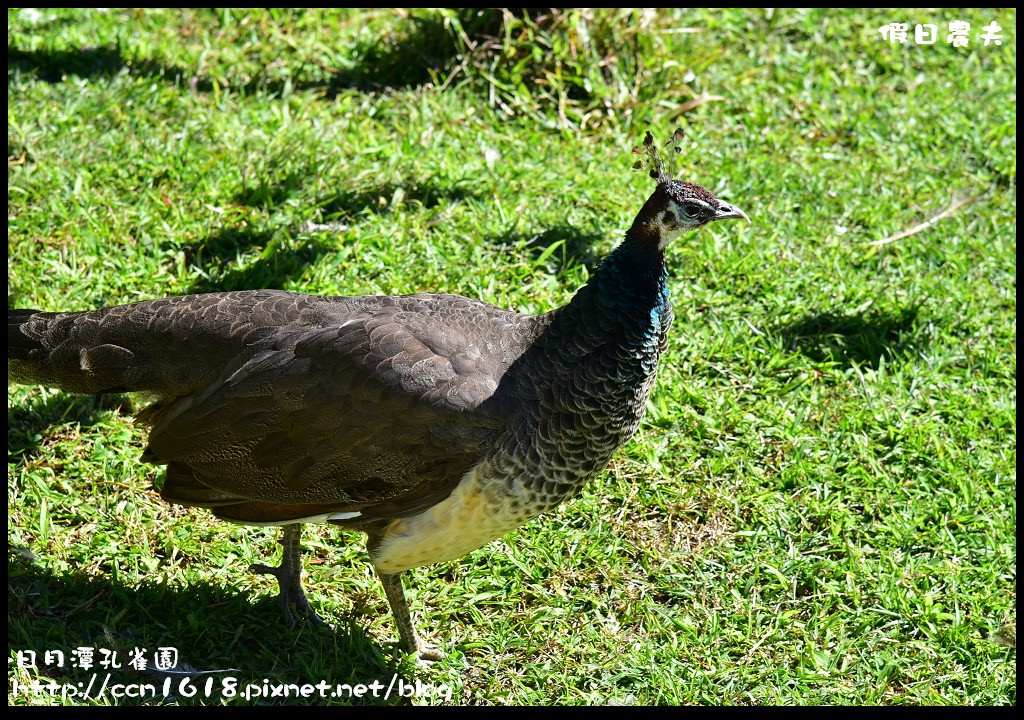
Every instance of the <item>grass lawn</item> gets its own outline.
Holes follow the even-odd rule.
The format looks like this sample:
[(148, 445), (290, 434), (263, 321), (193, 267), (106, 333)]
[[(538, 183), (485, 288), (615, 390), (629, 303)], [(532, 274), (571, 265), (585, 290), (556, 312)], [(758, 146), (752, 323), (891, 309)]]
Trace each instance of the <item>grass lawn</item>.
[[(159, 500), (160, 470), (138, 462), (146, 432), (131, 422), (142, 401), (128, 396), (81, 398), (34, 386), (8, 390), (8, 652), (36, 651), (35, 668), (9, 667), (9, 702), (16, 704), (322, 704), (325, 700), (186, 695), (174, 678), (172, 695), (144, 699), (13, 693), (37, 680), (83, 689), (95, 671), (67, 666), (77, 647), (116, 650), (122, 663), (135, 648), (176, 647), (183, 667), (244, 684), (418, 682), (440, 692), (387, 703), (516, 704), (1013, 704), (1016, 700), (1016, 652), (991, 638), (1016, 619), (1016, 11), (577, 11), (525, 18), (442, 11), (38, 10), (8, 11), (8, 307), (79, 310), (169, 295), (268, 287), (322, 294), (458, 293), (522, 311), (543, 312), (566, 302), (623, 233), (654, 185), (629, 165), (644, 130), (686, 129), (678, 172), (747, 211), (754, 225), (722, 224), (682, 238), (669, 250), (676, 323), (641, 430), (582, 496), (469, 556), (406, 576), (418, 627), (448, 657), (424, 669), (394, 647), (397, 631), (358, 534), (306, 525), (307, 589), (336, 632), (281, 624), (272, 579), (247, 573), (248, 563), (274, 560), (276, 529), (238, 527)], [(166, 675), (111, 669), (109, 684), (164, 683)], [(910, 22), (910, 43), (890, 45), (876, 29), (889, 22)], [(946, 43), (947, 23), (971, 22), (968, 48)], [(938, 24), (938, 43), (915, 45), (914, 23)], [(994, 20), (1003, 28), (1003, 44), (984, 46), (979, 35)], [(49, 649), (69, 653), (64, 668), (43, 662)], [(900, 236), (954, 205), (957, 209), (919, 231)], [(383, 703), (367, 696), (328, 702)]]

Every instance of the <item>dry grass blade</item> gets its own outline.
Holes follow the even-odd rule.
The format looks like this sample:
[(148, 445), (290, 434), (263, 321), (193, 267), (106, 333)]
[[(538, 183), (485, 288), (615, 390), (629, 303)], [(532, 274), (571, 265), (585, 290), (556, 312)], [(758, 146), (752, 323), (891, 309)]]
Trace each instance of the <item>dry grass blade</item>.
[(727, 98), (723, 96), (713, 95), (704, 95), (692, 99), (680, 105), (672, 115), (673, 119), (678, 117), (706, 103), (723, 101)]
[(935, 216), (926, 221), (901, 232), (885, 238), (867, 243), (872, 246), (882, 246), (922, 232), (928, 229), (934, 225), (939, 221), (952, 214), (962, 207), (973, 203), (980, 199), (982, 195), (977, 195), (970, 197), (961, 199), (954, 202), (946, 209)]

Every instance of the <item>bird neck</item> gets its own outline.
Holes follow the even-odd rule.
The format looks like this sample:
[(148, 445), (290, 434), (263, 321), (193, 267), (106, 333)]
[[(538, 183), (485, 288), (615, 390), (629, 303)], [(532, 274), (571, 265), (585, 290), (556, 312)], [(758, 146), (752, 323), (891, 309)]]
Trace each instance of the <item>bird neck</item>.
[[(646, 313), (668, 302), (667, 271), (662, 250), (658, 248), (656, 243), (637, 244), (628, 234), (626, 240), (606, 258), (584, 288), (600, 308), (632, 315), (636, 313)], [(634, 318), (622, 318), (628, 322)]]
[(537, 512), (551, 508), (578, 491), (584, 482), (605, 467), (616, 449), (632, 435), (640, 423), (672, 319), (664, 259), (658, 243), (640, 242), (628, 232), (625, 241), (611, 253), (569, 304), (545, 316), (544, 331), (532, 347), (516, 384), (517, 399), (534, 398), (525, 411), (524, 427), (533, 428), (538, 458), (556, 458), (557, 472), (540, 464), (524, 474), (524, 486), (534, 494)]
[(667, 223), (666, 219), (674, 219), (674, 214), (667, 212), (665, 199), (656, 191), (641, 209), (620, 245), (607, 257), (586, 287), (593, 287), (598, 297), (612, 305), (633, 305), (640, 311), (653, 309), (668, 304), (667, 275), (664, 252), (668, 244), (681, 233), (681, 228), (675, 223)]
[(603, 262), (584, 287), (579, 290), (564, 311), (563, 318), (579, 328), (589, 328), (592, 332), (575, 332), (580, 353), (589, 353), (599, 345), (642, 346), (657, 354), (657, 343), (652, 347), (650, 340), (663, 336), (671, 317), (664, 253), (656, 237), (636, 232), (636, 222), (624, 240)]

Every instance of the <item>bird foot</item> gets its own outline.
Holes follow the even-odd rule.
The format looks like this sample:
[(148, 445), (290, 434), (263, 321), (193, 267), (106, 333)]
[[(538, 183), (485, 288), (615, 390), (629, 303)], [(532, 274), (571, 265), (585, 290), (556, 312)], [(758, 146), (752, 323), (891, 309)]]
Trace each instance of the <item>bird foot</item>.
[(280, 588), (278, 602), (288, 628), (294, 628), (296, 621), (291, 609), (292, 605), (312, 625), (323, 628), (332, 629), (331, 625), (320, 618), (308, 601), (301, 584), (301, 553), (300, 546), (301, 524), (292, 524), (284, 526), (280, 542), (284, 550), (280, 566), (274, 567), (258, 563), (250, 566), (249, 570), (254, 573), (273, 575), (277, 580)]
[(404, 656), (411, 656), (415, 657), (417, 665), (424, 668), (429, 667), (435, 662), (442, 660), (446, 657), (446, 653), (437, 646), (419, 641), (415, 648), (411, 650), (403, 641), (399, 641), (388, 644), (394, 647)]
[(430, 644), (422, 643), (416, 650), (418, 664), (422, 666), (428, 666), (432, 663), (444, 659), (445, 653), (438, 647)]
[(296, 611), (304, 617), (306, 621), (317, 627), (332, 629), (331, 625), (322, 619), (309, 603), (299, 580), (296, 573), (292, 573), (290, 568), (283, 566), (273, 567), (262, 564), (254, 564), (249, 567), (249, 571), (258, 574), (272, 575), (278, 580), (279, 586), (278, 603), (287, 626), (291, 629), (296, 626), (296, 618), (291, 609), (293, 605)]

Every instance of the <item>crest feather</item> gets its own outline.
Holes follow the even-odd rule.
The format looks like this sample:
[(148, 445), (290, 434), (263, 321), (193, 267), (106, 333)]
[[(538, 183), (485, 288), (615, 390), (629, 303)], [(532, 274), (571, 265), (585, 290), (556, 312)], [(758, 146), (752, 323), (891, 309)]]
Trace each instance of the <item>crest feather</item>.
[(633, 168), (637, 170), (646, 170), (649, 176), (656, 180), (658, 184), (671, 184), (674, 173), (674, 156), (681, 153), (681, 143), (685, 136), (682, 128), (676, 128), (664, 144), (666, 147), (671, 145), (674, 152), (667, 158), (659, 149), (650, 130), (646, 131), (642, 144), (633, 148), (632, 154), (640, 156), (633, 164)]

